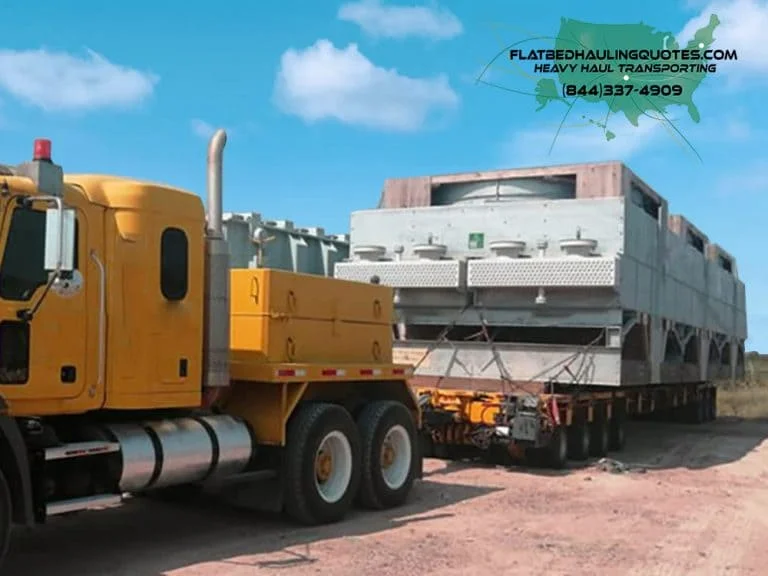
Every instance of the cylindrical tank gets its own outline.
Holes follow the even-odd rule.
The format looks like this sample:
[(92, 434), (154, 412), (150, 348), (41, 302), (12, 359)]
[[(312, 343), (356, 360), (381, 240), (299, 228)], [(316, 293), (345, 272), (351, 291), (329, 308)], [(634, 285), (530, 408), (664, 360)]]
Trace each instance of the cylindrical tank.
[(213, 415), (151, 421), (140, 423), (105, 425), (105, 432), (110, 439), (120, 445), (119, 459), (120, 463), (115, 472), (118, 477), (119, 489), (124, 492), (139, 492), (145, 490), (195, 482), (237, 474), (245, 470), (252, 457), (255, 446), (251, 432), (245, 423), (226, 415)]

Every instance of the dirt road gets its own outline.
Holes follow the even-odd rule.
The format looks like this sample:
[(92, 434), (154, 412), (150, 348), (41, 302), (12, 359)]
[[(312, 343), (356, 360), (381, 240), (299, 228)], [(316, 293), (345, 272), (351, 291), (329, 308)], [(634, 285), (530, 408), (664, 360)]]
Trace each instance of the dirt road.
[(186, 509), (139, 499), (118, 509), (59, 520), (37, 531), (18, 533), (3, 575), (56, 574), (62, 576), (210, 576), (221, 574), (240, 576), (275, 573), (301, 576), (322, 573), (345, 576), (517, 574), (578, 575), (759, 575), (768, 568), (768, 422), (721, 421), (700, 427), (635, 423), (629, 431), (632, 444), (620, 457), (633, 471), (623, 473), (593, 465), (556, 474), (520, 469), (484, 468), (427, 460), (424, 481), (417, 487), (410, 504), (395, 513), (357, 514), (342, 524), (316, 529), (301, 529), (264, 516), (204, 506)]

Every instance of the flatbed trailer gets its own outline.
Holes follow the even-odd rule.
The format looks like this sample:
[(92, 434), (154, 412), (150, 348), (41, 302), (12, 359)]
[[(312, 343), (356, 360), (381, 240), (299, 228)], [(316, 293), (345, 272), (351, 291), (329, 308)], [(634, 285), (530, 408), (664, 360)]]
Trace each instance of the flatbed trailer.
[(625, 422), (631, 418), (646, 418), (695, 424), (707, 422), (716, 419), (716, 386), (710, 383), (692, 383), (683, 385), (663, 385), (630, 387), (621, 390), (589, 391), (560, 388), (555, 392), (535, 394), (521, 391), (507, 393), (415, 387), (422, 409), (422, 452), (424, 456), (445, 459), (487, 457), (494, 461), (514, 460), (556, 468), (563, 468), (568, 460), (579, 461), (623, 450), (626, 440)]

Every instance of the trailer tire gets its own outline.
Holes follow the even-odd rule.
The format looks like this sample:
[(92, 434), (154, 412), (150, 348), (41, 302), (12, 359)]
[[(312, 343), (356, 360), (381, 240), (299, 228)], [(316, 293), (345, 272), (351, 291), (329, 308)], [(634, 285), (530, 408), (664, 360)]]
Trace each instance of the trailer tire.
[(548, 467), (554, 469), (562, 469), (566, 466), (568, 457), (568, 439), (566, 429), (562, 426), (558, 426), (554, 428), (551, 436), (549, 445), (547, 446), (545, 463)]
[[(326, 524), (341, 520), (350, 509), (360, 482), (360, 440), (357, 428), (349, 413), (343, 407), (326, 403), (310, 403), (299, 408), (289, 421), (283, 467), (283, 479), (286, 513), (297, 521), (309, 525)], [(320, 474), (327, 476), (324, 480), (317, 477)]]
[(1, 568), (8, 550), (10, 542), (13, 511), (10, 488), (1, 469), (0, 472), (0, 566)]
[(568, 457), (575, 461), (583, 461), (589, 458), (590, 442), (590, 430), (588, 424), (584, 421), (575, 421), (568, 429)]
[(692, 405), (691, 412), (691, 417), (694, 424), (701, 424), (707, 422), (709, 413), (708, 398), (708, 394), (705, 393), (700, 395), (698, 400)]
[(596, 457), (601, 457), (607, 455), (609, 444), (609, 432), (607, 423), (605, 419), (601, 417), (597, 417), (590, 425), (590, 431), (589, 454)]
[(709, 392), (709, 421), (717, 421), (717, 389), (713, 387)]
[(625, 427), (626, 419), (623, 413), (616, 412), (609, 423), (609, 451), (620, 451), (624, 449), (626, 442), (626, 429)]
[[(391, 401), (379, 401), (366, 405), (358, 417), (358, 426), (361, 438), (361, 480), (357, 501), (363, 507), (371, 509), (386, 509), (399, 506), (406, 500), (414, 482), (417, 470), (419, 456), (416, 427), (410, 412), (402, 403)], [(392, 458), (386, 465), (384, 461), (387, 456)]]

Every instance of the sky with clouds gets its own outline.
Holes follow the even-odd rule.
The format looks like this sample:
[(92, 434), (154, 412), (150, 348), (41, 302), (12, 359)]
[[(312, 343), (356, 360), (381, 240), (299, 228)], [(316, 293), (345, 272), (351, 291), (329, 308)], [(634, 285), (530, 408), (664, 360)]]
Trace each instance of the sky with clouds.
[[(768, 53), (762, 33), (768, 29), (768, 0), (650, 1), (628, 4), (596, 0), (578, 5), (565, 0), (513, 5), (507, 0), (462, 1), (396, 0), (229, 2), (227, 6), (189, 3), (183, 10), (147, 0), (134, 0), (127, 4), (37, 0), (33, 11), (23, 0), (5, 0), (2, 17), (14, 25), (5, 27), (0, 49), (0, 160), (13, 164), (29, 157), (34, 137), (52, 138), (55, 158), (67, 171), (114, 173), (170, 183), (200, 193), (204, 190), (206, 138), (220, 125), (231, 132), (225, 160), (225, 209), (254, 212), (336, 232), (347, 231), (349, 211), (376, 206), (384, 179), (390, 177), (586, 161), (622, 160), (669, 201), (672, 213), (682, 213), (737, 257), (748, 295), (750, 347), (768, 351), (768, 275), (762, 234), (768, 207), (768, 117), (764, 94), (768, 86)], [(660, 123), (646, 118), (636, 128), (617, 117), (609, 127), (617, 136), (609, 143), (595, 127), (568, 127), (549, 150), (563, 111), (551, 106), (538, 113), (533, 98), (475, 83), (480, 70), (502, 47), (529, 36), (554, 36), (562, 16), (598, 23), (645, 23), (687, 40), (714, 12), (721, 19), (714, 46), (738, 50), (739, 61), (725, 64), (700, 87), (694, 97), (702, 122), (694, 124), (683, 109), (672, 109), (673, 118), (701, 158)], [(501, 64), (490, 69), (487, 78), (505, 86), (513, 71)]]

